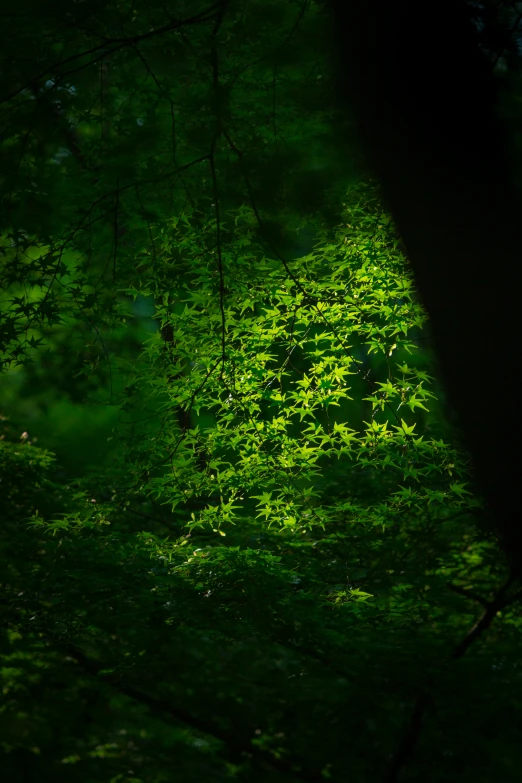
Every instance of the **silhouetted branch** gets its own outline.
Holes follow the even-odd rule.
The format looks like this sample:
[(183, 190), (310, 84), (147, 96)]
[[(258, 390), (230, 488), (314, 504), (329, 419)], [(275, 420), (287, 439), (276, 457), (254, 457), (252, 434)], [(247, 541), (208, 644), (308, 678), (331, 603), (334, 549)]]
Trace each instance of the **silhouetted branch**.
[[(490, 627), (498, 612), (511, 603), (522, 598), (522, 590), (511, 596), (508, 596), (508, 591), (514, 581), (514, 577), (511, 573), (504, 585), (500, 588), (492, 601), (488, 601), (481, 596), (458, 586), (450, 584), (447, 586), (453, 591), (479, 603), (485, 607), (485, 611), (462, 640), (456, 646), (448, 657), (454, 660), (462, 658), (471, 645)], [(433, 698), (427, 690), (423, 690), (417, 697), (406, 733), (391, 761), (388, 770), (384, 779), (385, 783), (396, 783), (401, 771), (411, 760), (415, 751), (421, 732), (423, 718), (428, 710), (434, 703)]]
[[(249, 739), (221, 726), (211, 719), (199, 717), (181, 707), (172, 704), (169, 700), (151, 695), (132, 685), (123, 683), (116, 673), (112, 678), (110, 674), (103, 680), (120, 693), (147, 706), (151, 712), (169, 717), (195, 730), (219, 740), (226, 746), (220, 753), (232, 760), (243, 762), (248, 761), (269, 773), (276, 771), (307, 783), (325, 783), (322, 775), (293, 768), (296, 762), (276, 758), (269, 753), (253, 745)], [(60, 645), (67, 655), (73, 658), (90, 675), (99, 677), (105, 667), (100, 663), (87, 656), (84, 652), (72, 645)]]
[[(177, 29), (184, 25), (208, 21), (216, 10), (222, 7), (222, 2), (217, 2), (201, 13), (187, 19), (179, 20), (173, 20), (161, 27), (151, 30), (145, 33), (122, 39), (114, 38), (103, 38), (103, 43), (84, 51), (57, 62), (46, 68), (28, 82), (0, 99), (0, 104), (6, 102), (21, 93), (39, 80), (65, 65), (94, 53), (100, 52), (99, 56), (79, 67), (58, 75), (58, 80), (69, 74), (95, 63), (113, 54), (126, 46), (132, 46), (142, 41)], [(106, 48), (113, 44), (119, 44), (111, 49)]]

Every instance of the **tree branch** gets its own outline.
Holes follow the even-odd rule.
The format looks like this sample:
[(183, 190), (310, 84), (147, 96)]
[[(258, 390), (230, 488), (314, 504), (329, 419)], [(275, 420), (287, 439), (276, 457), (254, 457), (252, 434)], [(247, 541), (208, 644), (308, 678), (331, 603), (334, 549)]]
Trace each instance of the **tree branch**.
[[(122, 694), (147, 706), (151, 712), (168, 717), (184, 724), (194, 730), (208, 735), (223, 742), (225, 746), (223, 754), (232, 760), (244, 763), (249, 760), (259, 768), (272, 773), (276, 771), (306, 783), (325, 783), (322, 775), (296, 768), (299, 763), (276, 758), (269, 753), (253, 745), (249, 739), (238, 734), (234, 731), (223, 728), (211, 719), (201, 718), (182, 708), (174, 705), (166, 699), (155, 697), (134, 686), (112, 679), (104, 679), (108, 684)], [(74, 659), (89, 674), (97, 678), (105, 667), (101, 664), (95, 661), (73, 645), (60, 645), (61, 649)]]
[[(455, 585), (448, 585), (449, 588), (456, 592), (480, 603), (487, 608), (480, 618), (461, 641), (454, 648), (446, 662), (462, 658), (471, 645), (489, 628), (500, 610), (516, 600), (522, 599), (522, 590), (508, 598), (507, 593), (514, 580), (512, 573), (505, 583), (498, 591), (494, 599), (490, 601)], [(427, 690), (423, 690), (417, 697), (409, 724), (402, 741), (392, 759), (384, 779), (385, 783), (396, 783), (402, 770), (412, 759), (420, 736), (423, 718), (434, 702), (433, 698)], [(430, 682), (432, 688), (434, 683)]]
[[(57, 62), (42, 71), (28, 82), (0, 99), (0, 104), (7, 102), (21, 93), (32, 85), (62, 66), (97, 52), (101, 52), (99, 56), (79, 68), (81, 69), (111, 55), (126, 46), (131, 46), (155, 36), (175, 30), (185, 25), (208, 21), (213, 16), (214, 12), (222, 7), (222, 0), (221, 0), (201, 13), (187, 19), (179, 20), (174, 20), (159, 28), (154, 29), (142, 34), (123, 39), (111, 38), (104, 38), (104, 42), (90, 49)], [(58, 80), (79, 69), (75, 69), (56, 76)], [(105, 51), (110, 44), (119, 44), (109, 51)], [(55, 89), (56, 85), (50, 89)]]

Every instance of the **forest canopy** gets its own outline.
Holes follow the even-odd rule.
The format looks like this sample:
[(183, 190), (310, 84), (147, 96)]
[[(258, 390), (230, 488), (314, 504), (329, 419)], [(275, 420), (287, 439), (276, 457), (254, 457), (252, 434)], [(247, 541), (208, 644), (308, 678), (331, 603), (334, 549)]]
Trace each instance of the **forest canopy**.
[[(24, 0), (7, 17), (14, 33), (4, 41), (0, 87), (1, 156), (0, 441), (0, 576), (5, 634), (1, 643), (0, 755), (9, 780), (93, 783), (159, 783), (163, 781), (458, 781), (519, 780), (521, 593), (495, 530), (441, 384), (426, 314), (398, 231), (375, 178), (366, 170), (352, 118), (336, 102), (328, 7), (320, 2), (117, 3), (81, 1), (44, 7)], [(512, 29), (512, 16), (499, 16), (496, 28)]]

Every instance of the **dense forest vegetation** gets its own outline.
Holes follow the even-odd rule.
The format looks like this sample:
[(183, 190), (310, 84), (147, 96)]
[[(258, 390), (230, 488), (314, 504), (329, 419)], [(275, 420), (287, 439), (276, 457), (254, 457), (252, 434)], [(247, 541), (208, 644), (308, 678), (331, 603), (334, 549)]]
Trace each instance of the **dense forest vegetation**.
[[(368, 77), (384, 117), (365, 115), (367, 103), (339, 90), (351, 66), (339, 53), (338, 5), (311, 0), (156, 1), (60, 0), (49, 6), (23, 0), (2, 14), (5, 29), (0, 80), (0, 279), (0, 574), (3, 632), (0, 644), (0, 764), (8, 781), (102, 783), (321, 781), (367, 783), (401, 781), (518, 782), (522, 765), (520, 644), (522, 632), (516, 516), (499, 521), (483, 459), (474, 464), (466, 417), (458, 405), (440, 324), (415, 263), (418, 252), (389, 169), (361, 131), (365, 121), (381, 125), (391, 110)], [(513, 191), (520, 187), (520, 3), (464, 3), (478, 58), (488, 65), (498, 102), (494, 110), (509, 144)], [(506, 471), (511, 420), (502, 367), (477, 366), (465, 389), (472, 411), (479, 394), (492, 401), (483, 422), (490, 460)], [(457, 335), (454, 365), (472, 366)], [(450, 165), (436, 185), (454, 193)], [(478, 182), (488, 168), (472, 147)], [(500, 363), (510, 363), (508, 338), (498, 349)], [(497, 457), (491, 437), (499, 428), (505, 434)]]

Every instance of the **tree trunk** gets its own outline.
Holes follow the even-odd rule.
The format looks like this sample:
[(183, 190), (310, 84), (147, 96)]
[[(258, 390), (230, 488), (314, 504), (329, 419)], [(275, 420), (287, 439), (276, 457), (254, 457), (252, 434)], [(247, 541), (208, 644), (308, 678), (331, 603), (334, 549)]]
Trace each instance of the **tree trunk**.
[(384, 194), (402, 237), (416, 280), (417, 288), (430, 317), (435, 349), (450, 403), (475, 464), (476, 474), (516, 575), (522, 576), (522, 529), (519, 518), (519, 450), (521, 426), (516, 379), (520, 374), (520, 229), (522, 225), (519, 195), (511, 179), (505, 140), (496, 117), (493, 70), (478, 47), (475, 32), (467, 16), (463, 0), (442, 0), (432, 7), (412, 0), (362, 2), (358, 0), (331, 0), (340, 95), (355, 114), (371, 168), (382, 183)]

